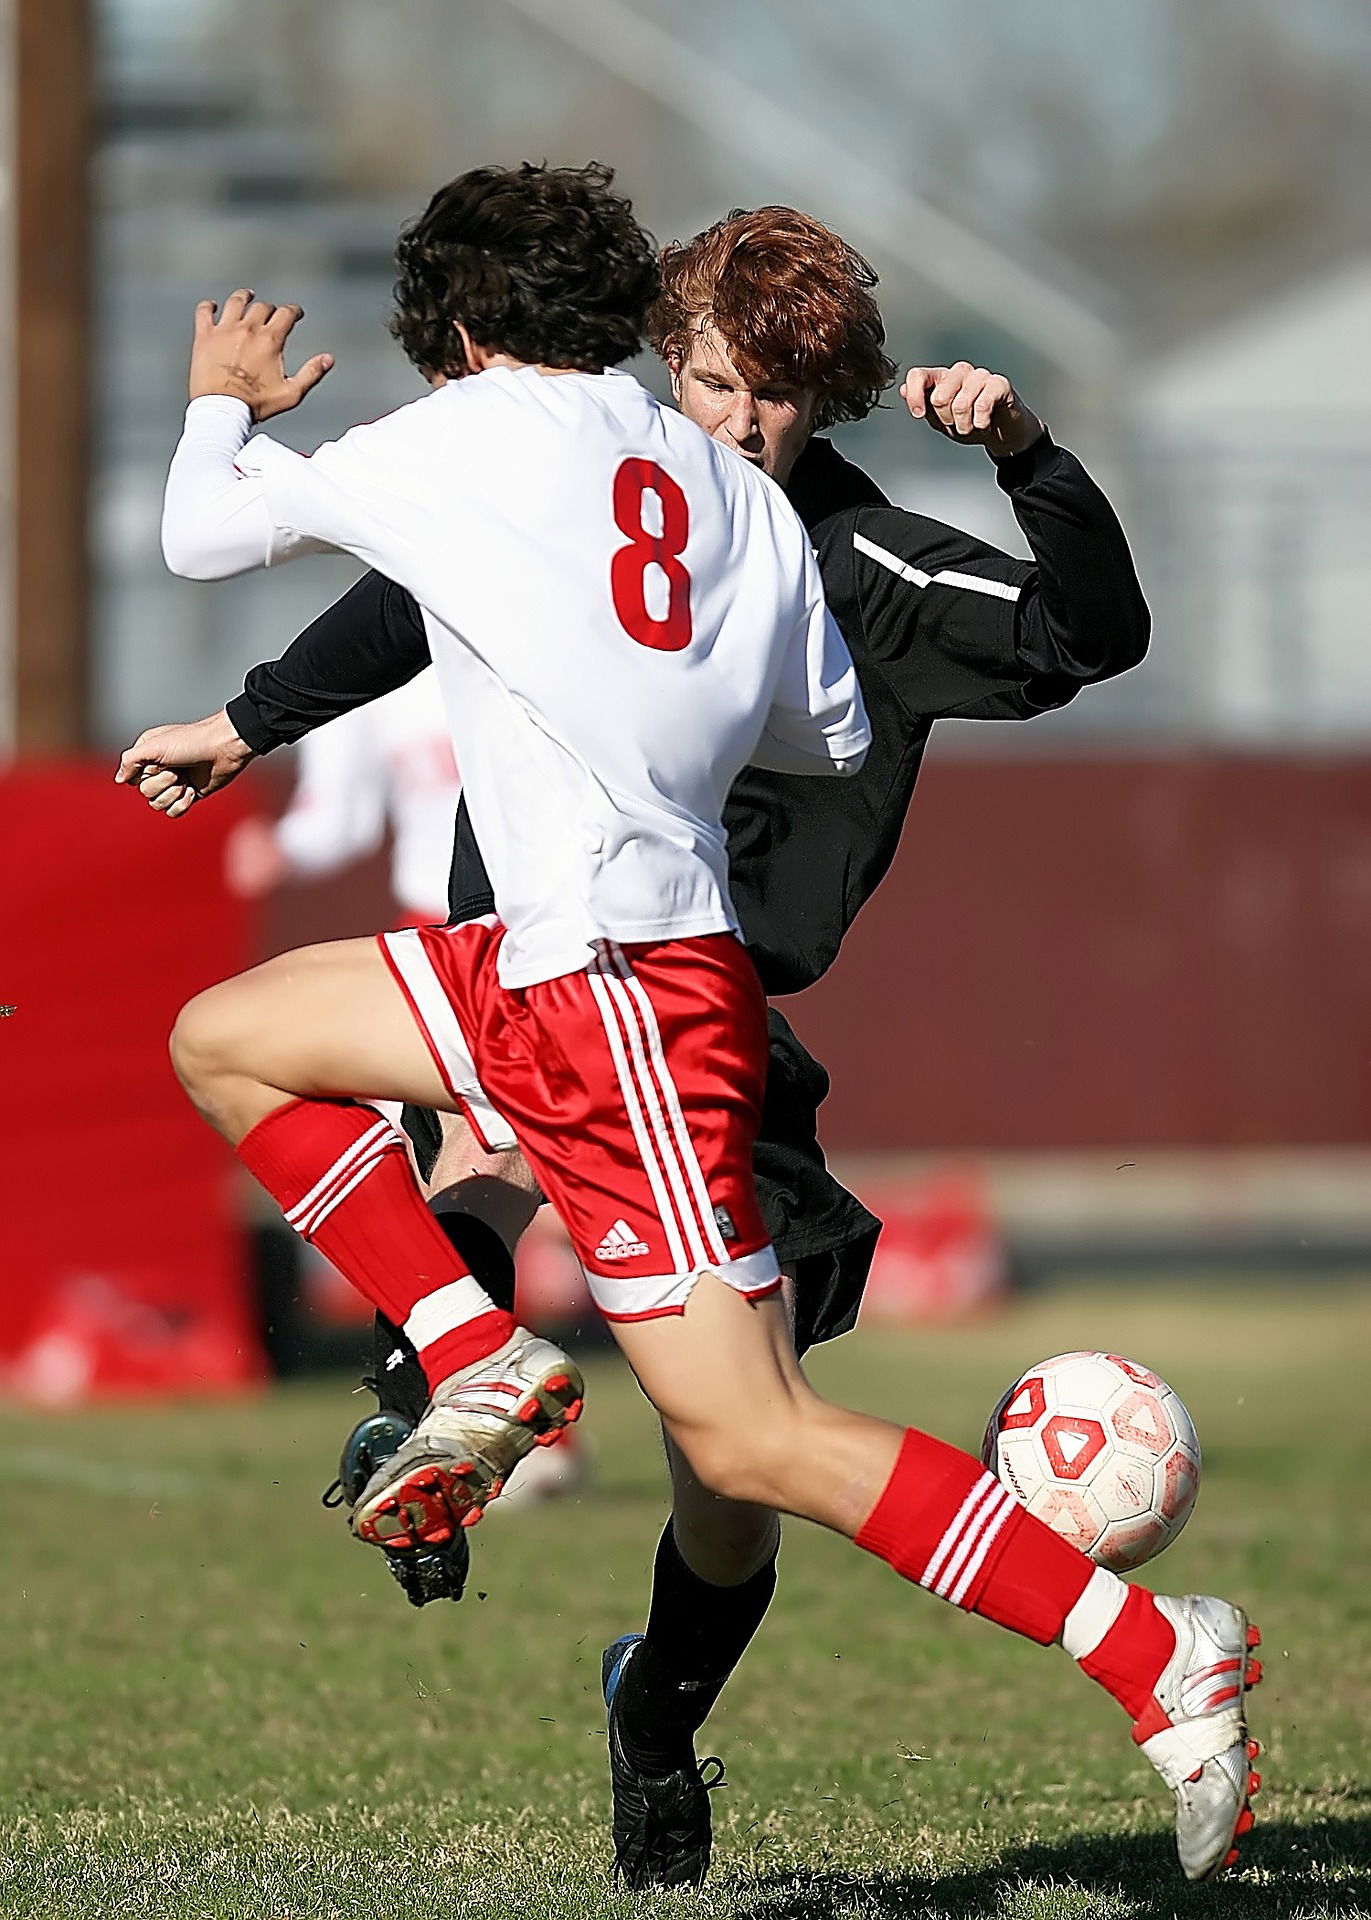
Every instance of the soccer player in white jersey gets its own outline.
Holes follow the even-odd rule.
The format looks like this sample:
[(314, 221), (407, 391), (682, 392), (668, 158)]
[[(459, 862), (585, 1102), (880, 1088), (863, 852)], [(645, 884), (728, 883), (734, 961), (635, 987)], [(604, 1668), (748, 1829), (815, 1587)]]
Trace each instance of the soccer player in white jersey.
[[(288, 1212), (415, 1342), (435, 1396), (415, 1434), (363, 1491), (353, 1522), (374, 1543), (444, 1539), (498, 1492), (501, 1475), (531, 1440), (574, 1415), (579, 1387), (569, 1362), (492, 1307), (422, 1205), (401, 1146), (352, 1101), (380, 1095), (474, 1115), (491, 1143), (516, 1139), (572, 1233), (596, 1298), (673, 1440), (706, 1488), (828, 1525), (948, 1602), (1067, 1652), (1126, 1709), (1137, 1740), (1174, 1792), (1181, 1866), (1192, 1879), (1218, 1872), (1251, 1819), (1244, 1701), (1257, 1634), (1230, 1602), (1130, 1588), (1028, 1514), (975, 1459), (916, 1429), (903, 1430), (821, 1400), (799, 1369), (747, 1166), (765, 1062), (764, 1009), (728, 907), (719, 819), (728, 783), (745, 761), (832, 773), (859, 761), (867, 734), (850, 662), (821, 605), (810, 550), (771, 483), (605, 368), (636, 346), (652, 280), (650, 255), (603, 173), (470, 173), (440, 192), (402, 245), (425, 296), (396, 329), (440, 392), (306, 460), (248, 434), (251, 421), (291, 407), (327, 368), (322, 356), (288, 379), (280, 355), (296, 314), (253, 307), (245, 293), (198, 317), (187, 428), (169, 482), (164, 545), (176, 569), (206, 579), (322, 546), (354, 552), (409, 589), (423, 607), (500, 919), (288, 955), (194, 1000), (178, 1022), (173, 1056), (191, 1096)], [(220, 717), (145, 734), (122, 759), (119, 777), (173, 816), (239, 769), (242, 743)]]

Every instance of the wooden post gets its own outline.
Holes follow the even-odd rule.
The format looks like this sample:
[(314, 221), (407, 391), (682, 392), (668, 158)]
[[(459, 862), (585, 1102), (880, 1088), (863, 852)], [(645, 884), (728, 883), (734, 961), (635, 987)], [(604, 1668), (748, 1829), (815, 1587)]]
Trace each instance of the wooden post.
[(91, 456), (89, 395), (90, 161), (93, 41), (90, 0), (14, 0), (15, 213), (12, 270), (14, 343), (13, 384), (13, 746), (20, 755), (76, 751), (88, 741), (89, 647), (88, 473)]

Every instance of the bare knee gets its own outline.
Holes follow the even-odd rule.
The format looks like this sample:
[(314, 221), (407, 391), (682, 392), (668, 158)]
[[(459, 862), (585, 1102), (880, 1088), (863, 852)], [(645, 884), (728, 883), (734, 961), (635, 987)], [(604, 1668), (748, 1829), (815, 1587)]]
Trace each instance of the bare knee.
[(213, 987), (197, 995), (182, 1008), (173, 1027), (169, 1043), (171, 1063), (180, 1083), (193, 1100), (208, 1092), (215, 1079), (227, 1069), (231, 1052), (231, 1024), (226, 1017), (224, 987)]
[(235, 1142), (273, 1107), (280, 1104), (282, 1094), (262, 1081), (254, 1070), (254, 1024), (250, 1016), (248, 999), (232, 980), (202, 992), (185, 1005), (175, 1023), (169, 1041), (170, 1061), (181, 1085), (202, 1116), (229, 1139)]
[[(798, 1434), (790, 1434), (791, 1421), (770, 1423), (765, 1430), (716, 1426), (672, 1430), (672, 1435), (701, 1490), (719, 1500), (750, 1509), (785, 1510), (789, 1504), (790, 1483), (797, 1453)], [(752, 1522), (744, 1520), (739, 1523), (746, 1529)]]

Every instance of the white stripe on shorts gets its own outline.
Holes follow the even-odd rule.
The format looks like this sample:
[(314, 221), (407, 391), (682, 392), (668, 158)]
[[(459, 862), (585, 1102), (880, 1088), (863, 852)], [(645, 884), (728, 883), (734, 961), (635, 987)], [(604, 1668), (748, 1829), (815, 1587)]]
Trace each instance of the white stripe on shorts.
[(668, 1250), (678, 1272), (692, 1270), (656, 1155), (625, 1050), (623, 1038), (606, 976), (599, 970), (597, 961), (588, 969), (587, 978), (601, 1016), (629, 1122), (656, 1207)]
[(611, 945), (610, 956), (623, 989), (636, 1003), (646, 1036), (649, 1055), (661, 1089), (682, 1165), (691, 1187), (709, 1258), (713, 1262), (727, 1262), (728, 1253), (719, 1230), (705, 1178), (685, 1122), (678, 1091), (668, 1065), (656, 1015), (649, 996), (619, 947)]
[[(583, 1268), (589, 1291), (598, 1309), (609, 1320), (631, 1320), (682, 1311), (701, 1274), (700, 1270), (644, 1276), (611, 1276)], [(747, 1298), (774, 1292), (781, 1284), (781, 1272), (770, 1244), (752, 1254), (721, 1263), (710, 1263), (704, 1271), (710, 1271)]]
[(682, 1265), (707, 1265), (713, 1257), (706, 1246), (681, 1163), (665, 1117), (657, 1089), (648, 1066), (643, 1029), (622, 980), (615, 976), (606, 960), (600, 975), (620, 1016), (627, 1040), (634, 1085), (649, 1122), (658, 1161), (667, 1177), (684, 1230), (688, 1258)]
[(472, 1055), (454, 1009), (416, 928), (382, 934), (382, 940), (418, 1012), (418, 1016), (438, 1056), (450, 1092), (463, 1103), (489, 1151), (513, 1150), (518, 1144), (512, 1128), (493, 1105), (480, 1082)]

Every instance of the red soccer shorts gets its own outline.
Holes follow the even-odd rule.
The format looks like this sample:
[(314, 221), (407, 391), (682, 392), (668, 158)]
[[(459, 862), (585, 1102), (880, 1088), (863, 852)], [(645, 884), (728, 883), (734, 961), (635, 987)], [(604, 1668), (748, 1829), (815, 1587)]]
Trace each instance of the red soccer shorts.
[(731, 933), (626, 947), (602, 941), (588, 969), (515, 991), (500, 986), (495, 967), (504, 928), (491, 917), (448, 928), (428, 927), (379, 935), (379, 942), (454, 1100), (490, 1151), (518, 1146), (568, 1230), (598, 1308), (613, 1321), (681, 1313), (699, 1272), (713, 1271), (750, 1299), (777, 1291), (781, 1277), (756, 1197), (752, 1169), (768, 1053), (764, 1002), (751, 959)]

